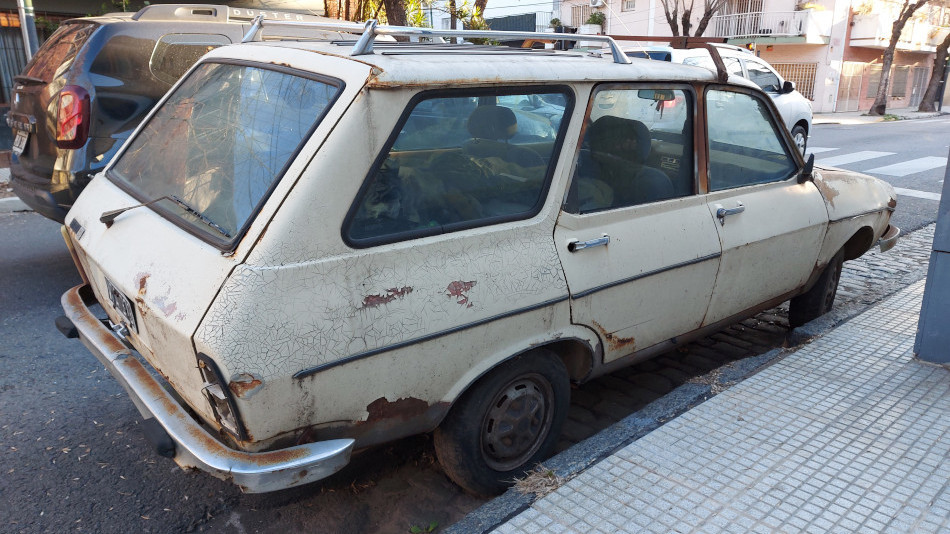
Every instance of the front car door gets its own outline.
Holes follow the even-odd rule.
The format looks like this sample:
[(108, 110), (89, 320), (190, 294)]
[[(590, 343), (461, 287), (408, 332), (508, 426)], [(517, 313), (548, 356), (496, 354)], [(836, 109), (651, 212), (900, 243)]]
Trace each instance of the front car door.
[(793, 150), (764, 97), (758, 93), (730, 87), (713, 87), (706, 90), (708, 150), (709, 218), (714, 221), (723, 247), (721, 265), (706, 320), (710, 324), (737, 315), (768, 301), (785, 296), (803, 285), (813, 271), (827, 226), (827, 211), (821, 195), (812, 182), (797, 183), (803, 161)]
[(690, 87), (665, 85), (605, 84), (597, 88), (593, 94), (570, 188), (555, 230), (555, 240), (572, 299), (572, 321), (596, 329), (603, 343), (605, 363), (696, 329), (701, 326), (719, 266), (720, 246), (715, 221), (710, 218), (704, 197), (697, 195), (693, 148), (695, 96)]

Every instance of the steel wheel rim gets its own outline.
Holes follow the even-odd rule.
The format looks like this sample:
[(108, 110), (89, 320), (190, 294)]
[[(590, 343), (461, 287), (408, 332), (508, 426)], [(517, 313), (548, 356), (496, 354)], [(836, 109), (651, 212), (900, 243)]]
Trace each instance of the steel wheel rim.
[(794, 139), (796, 146), (800, 152), (800, 153), (804, 154), (805, 150), (805, 144), (806, 142), (804, 133), (800, 132), (796, 132), (794, 135)]
[(523, 465), (538, 451), (548, 435), (553, 418), (553, 403), (554, 393), (551, 384), (541, 375), (532, 373), (515, 378), (509, 382), (494, 396), (481, 426), (481, 446), (483, 457), (488, 466), (497, 471), (510, 471)]

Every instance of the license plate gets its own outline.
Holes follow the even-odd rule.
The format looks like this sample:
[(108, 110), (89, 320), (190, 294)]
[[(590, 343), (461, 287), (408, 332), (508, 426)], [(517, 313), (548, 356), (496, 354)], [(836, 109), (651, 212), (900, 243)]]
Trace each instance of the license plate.
[(18, 156), (22, 154), (26, 146), (29, 136), (29, 132), (18, 130), (15, 137), (12, 149), (13, 153)]
[(112, 282), (106, 279), (108, 295), (113, 308), (120, 315), (120, 321), (122, 318), (133, 331), (137, 332), (137, 325), (135, 319), (134, 305), (131, 299), (114, 286)]

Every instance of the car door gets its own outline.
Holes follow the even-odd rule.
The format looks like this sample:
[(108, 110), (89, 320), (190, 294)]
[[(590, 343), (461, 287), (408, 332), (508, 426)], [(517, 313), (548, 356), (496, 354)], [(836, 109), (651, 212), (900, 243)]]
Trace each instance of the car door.
[(720, 246), (714, 220), (710, 219), (704, 198), (696, 194), (693, 142), (694, 96), (689, 88), (613, 84), (599, 86), (592, 98), (569, 192), (555, 231), (555, 240), (572, 299), (572, 320), (597, 330), (603, 342), (604, 361), (610, 361), (698, 328), (702, 323), (719, 266)]
[(788, 294), (801, 286), (812, 273), (827, 226), (827, 212), (821, 195), (812, 182), (798, 183), (802, 162), (789, 145), (767, 102), (761, 94), (736, 88), (711, 88), (706, 91), (708, 150), (708, 209), (722, 243), (721, 265), (705, 323), (710, 324), (739, 314), (762, 303)]

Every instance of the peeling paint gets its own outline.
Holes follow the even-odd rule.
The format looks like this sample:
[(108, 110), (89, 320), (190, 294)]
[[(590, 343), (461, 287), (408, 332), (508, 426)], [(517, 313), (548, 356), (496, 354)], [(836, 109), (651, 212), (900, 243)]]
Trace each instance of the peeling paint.
[(155, 298), (152, 302), (155, 306), (163, 313), (165, 317), (171, 316), (177, 309), (177, 302), (167, 302), (167, 296), (163, 296)]
[(408, 420), (414, 417), (424, 415), (429, 407), (428, 403), (420, 399), (411, 397), (401, 398), (395, 401), (389, 401), (384, 397), (380, 397), (368, 405), (367, 408), (368, 415), (366, 423), (390, 419), (397, 419)]
[(229, 390), (238, 398), (250, 398), (263, 383), (261, 379), (249, 373), (240, 373), (232, 377), (228, 385)]
[(834, 199), (840, 194), (838, 190), (833, 187), (825, 180), (820, 178), (813, 181), (815, 185), (818, 189), (822, 196), (829, 205), (834, 209)]
[(472, 289), (476, 284), (475, 280), (466, 282), (460, 281), (453, 281), (446, 287), (447, 296), (451, 298), (455, 298), (458, 304), (470, 308), (474, 305), (470, 302), (469, 297), (466, 293)]
[(405, 286), (400, 288), (391, 288), (386, 290), (385, 294), (374, 294), (365, 296), (360, 309), (375, 308), (388, 303), (412, 293), (413, 288), (409, 286)]
[(138, 293), (140, 296), (144, 296), (147, 290), (147, 281), (150, 276), (150, 273), (140, 273), (136, 275), (138, 288)]

